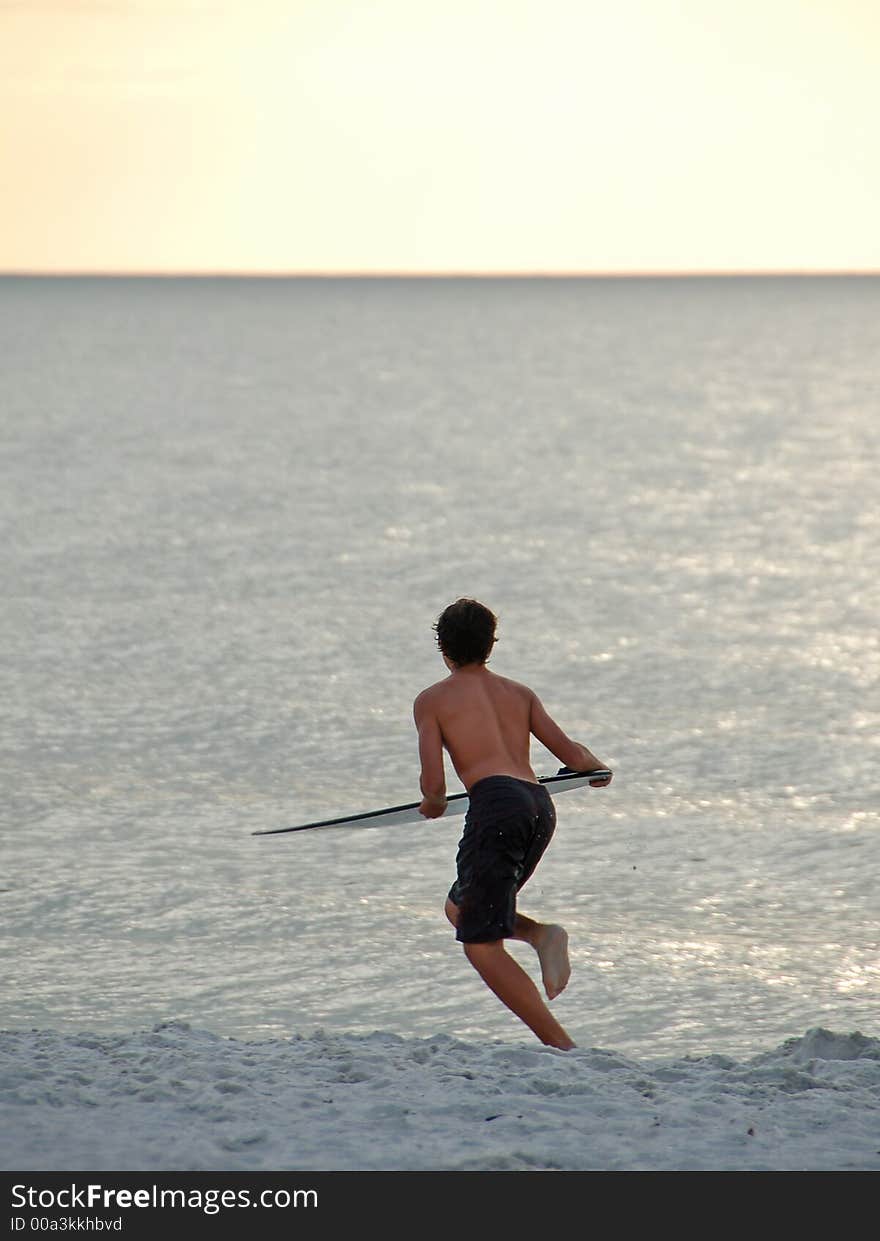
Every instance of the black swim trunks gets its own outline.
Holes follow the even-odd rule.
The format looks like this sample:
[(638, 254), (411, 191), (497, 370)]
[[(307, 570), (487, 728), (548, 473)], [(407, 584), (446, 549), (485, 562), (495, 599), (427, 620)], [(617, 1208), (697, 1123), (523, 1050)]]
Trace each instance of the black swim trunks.
[(448, 895), (459, 910), (456, 939), (464, 943), (491, 942), (512, 936), (516, 913), (516, 894), (531, 875), (552, 837), (556, 824), (555, 808), (548, 791), (541, 785), (504, 775), (486, 777), (474, 784), (469, 793), (469, 806), (457, 856), (457, 878)]

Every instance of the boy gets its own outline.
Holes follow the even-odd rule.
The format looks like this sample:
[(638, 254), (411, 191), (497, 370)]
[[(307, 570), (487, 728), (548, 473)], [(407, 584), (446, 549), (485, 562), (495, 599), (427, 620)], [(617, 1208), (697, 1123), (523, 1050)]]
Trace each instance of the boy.
[[(487, 985), (547, 1045), (566, 1050), (576, 1046), (548, 1009), (529, 976), (505, 950), (504, 938), (515, 938), (531, 944), (538, 953), (546, 995), (552, 1000), (566, 987), (570, 973), (566, 931), (559, 925), (538, 923), (516, 912), (516, 894), (533, 872), (555, 830), (555, 809), (548, 791), (539, 784), (530, 763), (530, 738), (532, 734), (566, 766), (581, 773), (603, 766), (587, 748), (570, 739), (548, 715), (535, 694), (525, 686), (492, 673), (485, 667), (495, 641), (496, 616), (487, 608), (473, 599), (460, 599), (445, 609), (434, 628), (449, 677), (423, 691), (413, 703), (421, 766), (422, 816), (435, 819), (447, 805), (442, 748), (446, 747), (454, 767), (469, 795), (469, 807), (457, 857), (457, 878), (448, 895), (445, 911), (467, 956)], [(610, 783), (609, 775), (596, 786)]]

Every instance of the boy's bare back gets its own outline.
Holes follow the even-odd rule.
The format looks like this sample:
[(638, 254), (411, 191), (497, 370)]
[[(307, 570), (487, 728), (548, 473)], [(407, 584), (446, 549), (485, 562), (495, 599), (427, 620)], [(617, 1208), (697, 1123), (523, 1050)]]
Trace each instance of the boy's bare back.
[(532, 694), (526, 687), (479, 666), (452, 672), (449, 677), (425, 690), (416, 701), (414, 711), (418, 727), (435, 724), (457, 774), (466, 790), (485, 776), (503, 774), (535, 782), (529, 754), (531, 700)]
[(602, 765), (587, 748), (570, 739), (546, 712), (536, 694), (526, 686), (491, 672), (483, 663), (459, 667), (452, 664), (449, 677), (421, 692), (414, 704), (422, 768), (423, 814), (433, 818), (429, 807), (436, 806), (439, 815), (446, 799), (442, 752), (444, 746), (462, 783), (468, 791), (478, 781), (490, 775), (505, 775), (538, 783), (530, 761), (530, 740), (533, 735), (565, 765), (577, 770), (588, 770)]

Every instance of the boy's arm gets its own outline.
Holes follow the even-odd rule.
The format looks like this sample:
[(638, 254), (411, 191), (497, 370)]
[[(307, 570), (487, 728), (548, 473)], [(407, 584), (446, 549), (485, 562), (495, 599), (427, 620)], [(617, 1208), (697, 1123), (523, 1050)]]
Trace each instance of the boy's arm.
[[(567, 767), (577, 772), (585, 772), (606, 766), (588, 748), (570, 738), (549, 715), (536, 695), (532, 692), (530, 703), (530, 732)], [(612, 776), (595, 784), (601, 788), (611, 782)]]
[(424, 692), (414, 702), (414, 718), (418, 733), (420, 764), (420, 788), (423, 799), (418, 812), (425, 818), (435, 818), (441, 816), (447, 804), (442, 735), (439, 723)]

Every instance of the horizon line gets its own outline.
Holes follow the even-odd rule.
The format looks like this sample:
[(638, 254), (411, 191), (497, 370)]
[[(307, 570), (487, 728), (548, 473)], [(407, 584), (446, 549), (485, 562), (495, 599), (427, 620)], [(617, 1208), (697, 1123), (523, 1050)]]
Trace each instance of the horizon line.
[(0, 269), (0, 278), (96, 278), (317, 279), (657, 279), (787, 277), (879, 277), (880, 268), (764, 268), (650, 269), (628, 270), (604, 269), (426, 269), (287, 269), (283, 270), (234, 268), (203, 269), (175, 268), (164, 269), (36, 268)]

